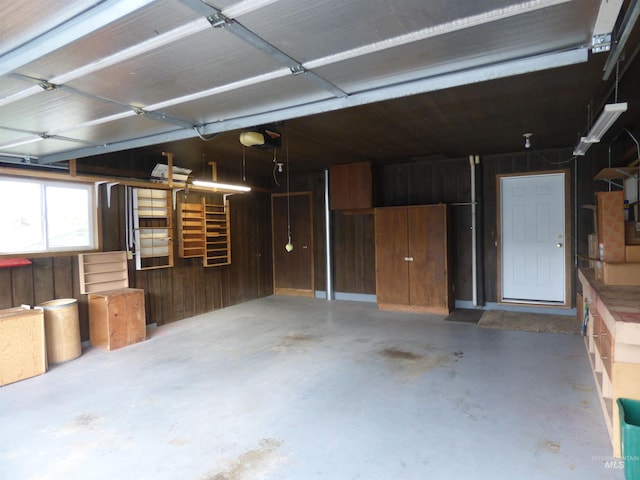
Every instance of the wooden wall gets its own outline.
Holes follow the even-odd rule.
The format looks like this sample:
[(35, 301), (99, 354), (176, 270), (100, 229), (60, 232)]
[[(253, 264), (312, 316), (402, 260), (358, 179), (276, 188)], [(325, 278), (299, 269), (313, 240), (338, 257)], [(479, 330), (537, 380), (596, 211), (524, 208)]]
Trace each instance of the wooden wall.
[[(144, 288), (148, 323), (162, 324), (272, 294), (271, 218), (269, 193), (254, 193), (230, 196), (232, 245), (232, 266), (203, 268), (199, 259), (176, 259), (174, 268), (137, 272), (130, 261), (129, 275), (131, 287)], [(577, 256), (587, 257), (586, 235), (593, 231), (592, 211), (580, 206), (594, 203), (594, 192), (608, 189), (607, 183), (593, 180), (594, 176), (611, 162), (612, 166), (623, 165), (620, 160), (611, 160), (606, 146), (591, 147), (587, 155), (572, 161), (570, 150), (534, 151), (481, 157), (480, 177), (482, 201), (478, 207), (482, 216), (485, 300), (494, 303), (497, 295), (496, 224), (496, 175), (502, 173), (521, 173), (562, 169), (570, 169), (573, 232), (578, 241)], [(469, 158), (440, 161), (423, 161), (388, 165), (381, 168), (382, 184), (382, 206), (411, 205), (444, 202), (452, 205), (454, 249), (454, 279), (456, 300), (471, 301), (471, 278), (470, 177)], [(79, 293), (77, 256), (62, 256), (32, 258), (33, 265), (0, 269), (0, 309), (25, 304), (33, 305), (56, 298), (78, 298), (82, 340), (88, 339), (87, 297)], [(336, 292), (375, 294), (374, 224), (372, 215), (346, 215), (342, 212), (331, 211), (334, 288)], [(313, 191), (316, 290), (324, 290), (326, 285), (324, 217), (324, 172), (291, 176), (291, 191)], [(106, 190), (101, 186), (102, 208), (102, 235), (104, 250), (123, 250), (125, 231), (124, 187), (117, 186), (113, 188), (111, 208), (106, 208)], [(274, 192), (284, 192), (286, 183), (274, 187)], [(200, 196), (190, 192), (187, 200), (198, 201)]]
[[(476, 172), (479, 177), (479, 206), (481, 242), (479, 247), (484, 255), (482, 265), (485, 302), (497, 302), (496, 193), (496, 174), (525, 173), (566, 169), (570, 171), (570, 192), (572, 236), (578, 240), (577, 255), (587, 257), (587, 235), (593, 231), (592, 211), (580, 206), (594, 203), (595, 192), (608, 189), (606, 182), (593, 181), (593, 177), (609, 163), (606, 147), (592, 147), (587, 156), (573, 160), (570, 149), (519, 152), (511, 154), (481, 156), (481, 163)], [(472, 301), (471, 262), (470, 166), (468, 158), (422, 161), (382, 166), (382, 206), (416, 205), (443, 202), (451, 205), (453, 229), (455, 299), (466, 301)], [(346, 215), (335, 210), (332, 214), (334, 261), (334, 284), (336, 292), (347, 292), (375, 294), (375, 275), (373, 219), (371, 215)], [(572, 255), (576, 254), (572, 241)]]
[[(129, 279), (131, 287), (144, 289), (147, 323), (163, 324), (272, 294), (270, 211), (269, 194), (252, 192), (230, 196), (232, 264), (228, 266), (203, 268), (201, 259), (181, 259), (177, 257), (177, 237), (174, 241), (175, 254), (175, 267), (169, 268), (136, 272), (133, 261), (129, 261)], [(7, 308), (23, 304), (36, 305), (43, 301), (59, 298), (78, 298), (82, 341), (88, 339), (87, 296), (80, 294), (78, 280), (78, 264), (76, 255), (61, 256), (32, 258), (32, 265), (0, 269), (0, 308)], [(102, 238), (104, 251), (125, 250), (125, 222), (124, 187), (117, 186), (112, 189), (111, 208), (106, 207), (106, 189), (101, 188), (102, 211)], [(190, 192), (185, 199), (183, 194), (179, 194), (179, 201), (199, 202), (201, 194)]]

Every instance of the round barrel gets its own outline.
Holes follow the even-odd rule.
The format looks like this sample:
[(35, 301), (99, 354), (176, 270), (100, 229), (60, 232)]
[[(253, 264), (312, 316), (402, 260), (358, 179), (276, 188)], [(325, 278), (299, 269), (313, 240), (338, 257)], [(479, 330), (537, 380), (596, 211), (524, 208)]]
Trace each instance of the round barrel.
[(80, 336), (77, 299), (60, 299), (43, 302), (39, 305), (44, 309), (45, 332), (48, 362), (52, 363), (59, 363), (75, 359), (81, 355), (81, 341)]

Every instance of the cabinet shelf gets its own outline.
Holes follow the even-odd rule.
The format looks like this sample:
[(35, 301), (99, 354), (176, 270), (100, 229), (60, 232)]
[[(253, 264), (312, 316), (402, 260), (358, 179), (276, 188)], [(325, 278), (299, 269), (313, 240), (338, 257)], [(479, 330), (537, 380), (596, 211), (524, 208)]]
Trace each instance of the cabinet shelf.
[(136, 188), (133, 191), (133, 212), (134, 234), (136, 250), (136, 270), (142, 270), (173, 267), (173, 250), (172, 199), (170, 191)]
[(229, 206), (228, 199), (222, 204), (204, 204), (205, 222), (205, 251), (203, 259), (203, 263), (204, 267), (215, 266), (229, 265), (231, 261), (230, 225)]
[(126, 252), (122, 251), (116, 251), (114, 252), (102, 252), (82, 254), (78, 254), (80, 293), (84, 294), (121, 288), (129, 287), (128, 278), (127, 259)]

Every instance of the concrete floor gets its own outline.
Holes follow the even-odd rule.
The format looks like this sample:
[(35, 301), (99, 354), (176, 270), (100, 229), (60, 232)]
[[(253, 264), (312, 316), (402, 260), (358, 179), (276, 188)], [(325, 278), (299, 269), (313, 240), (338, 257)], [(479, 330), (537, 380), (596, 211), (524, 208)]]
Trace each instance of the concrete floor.
[(623, 479), (623, 471), (611, 467), (611, 450), (581, 336), (484, 329), (471, 324), (445, 322), (442, 317), (377, 311), (375, 304), (285, 297), (270, 297), (152, 329), (148, 340), (110, 353), (89, 347), (79, 359), (52, 367), (47, 374), (0, 388), (0, 479), (169, 479), (174, 480), (341, 479)]

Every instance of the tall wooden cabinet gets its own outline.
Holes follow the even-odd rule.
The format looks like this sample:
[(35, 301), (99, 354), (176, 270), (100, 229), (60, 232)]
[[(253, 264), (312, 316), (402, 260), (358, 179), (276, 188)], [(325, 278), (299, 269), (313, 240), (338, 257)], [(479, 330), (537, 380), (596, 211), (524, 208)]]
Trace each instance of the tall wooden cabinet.
[(449, 217), (446, 204), (416, 206), (380, 208), (375, 209), (376, 279), (376, 288), (377, 302), (380, 309), (417, 311), (447, 314), (452, 310), (454, 298), (453, 294), (451, 248), (448, 237), (449, 225)]

